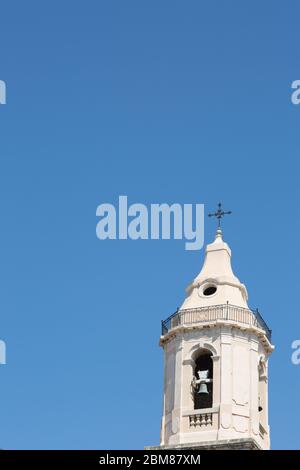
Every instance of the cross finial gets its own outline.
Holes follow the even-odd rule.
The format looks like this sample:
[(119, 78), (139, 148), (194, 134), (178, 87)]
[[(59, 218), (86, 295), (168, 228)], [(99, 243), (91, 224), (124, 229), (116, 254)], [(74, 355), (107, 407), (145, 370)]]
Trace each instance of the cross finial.
[(217, 211), (213, 213), (209, 213), (208, 216), (211, 217), (216, 217), (218, 220), (218, 231), (222, 230), (221, 229), (221, 219), (226, 215), (228, 215), (232, 213), (232, 211), (225, 211), (222, 209), (222, 205), (220, 202), (218, 205), (218, 209)]

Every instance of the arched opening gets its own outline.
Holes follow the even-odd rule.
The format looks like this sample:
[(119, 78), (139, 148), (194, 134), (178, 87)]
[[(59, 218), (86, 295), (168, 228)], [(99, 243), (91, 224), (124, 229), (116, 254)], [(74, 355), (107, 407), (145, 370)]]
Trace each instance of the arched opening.
[(198, 409), (211, 408), (213, 403), (213, 368), (212, 353), (207, 350), (203, 350), (196, 356), (195, 363), (193, 384), (194, 404), (194, 409)]

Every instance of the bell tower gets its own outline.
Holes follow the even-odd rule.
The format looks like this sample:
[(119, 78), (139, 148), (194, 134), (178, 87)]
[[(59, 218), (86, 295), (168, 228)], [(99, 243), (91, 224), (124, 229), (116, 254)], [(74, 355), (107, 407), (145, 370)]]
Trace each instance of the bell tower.
[(160, 446), (147, 449), (270, 449), (270, 443), (268, 417), (268, 359), (274, 348), (271, 343), (271, 332), (258, 311), (248, 308), (248, 296), (246, 288), (233, 273), (231, 265), (231, 251), (227, 243), (223, 241), (219, 214), (223, 212), (219, 206), (219, 211), (214, 214), (220, 221), (214, 242), (206, 246), (205, 260), (200, 272), (186, 290), (186, 298), (180, 308), (172, 315), (162, 322), (162, 334), (160, 338), (160, 344), (164, 352), (164, 379), (163, 410)]

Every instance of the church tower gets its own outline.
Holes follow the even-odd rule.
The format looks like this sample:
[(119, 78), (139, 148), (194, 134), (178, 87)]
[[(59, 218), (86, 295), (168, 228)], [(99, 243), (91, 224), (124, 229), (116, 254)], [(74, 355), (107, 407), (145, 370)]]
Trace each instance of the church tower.
[(160, 446), (147, 449), (270, 449), (270, 443), (268, 417), (268, 359), (274, 348), (271, 343), (271, 332), (258, 311), (251, 310), (248, 306), (248, 296), (246, 288), (233, 273), (231, 265), (231, 250), (222, 237), (222, 232), (219, 224), (215, 240), (206, 247), (205, 260), (200, 272), (186, 290), (187, 295), (181, 307), (171, 316), (162, 322), (162, 332), (160, 343), (164, 351), (164, 379), (163, 410)]

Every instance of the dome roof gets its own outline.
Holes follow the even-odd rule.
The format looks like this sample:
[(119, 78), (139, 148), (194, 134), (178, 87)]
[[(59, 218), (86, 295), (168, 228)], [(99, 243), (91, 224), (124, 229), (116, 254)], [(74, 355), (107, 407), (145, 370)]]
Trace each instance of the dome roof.
[(231, 251), (227, 243), (223, 241), (220, 227), (217, 231), (216, 237), (213, 243), (207, 245), (203, 267), (192, 283), (186, 288), (187, 296), (180, 309), (205, 307), (206, 306), (223, 304), (227, 303), (241, 307), (248, 308), (247, 302), (248, 296), (246, 288), (233, 273), (231, 265)]

